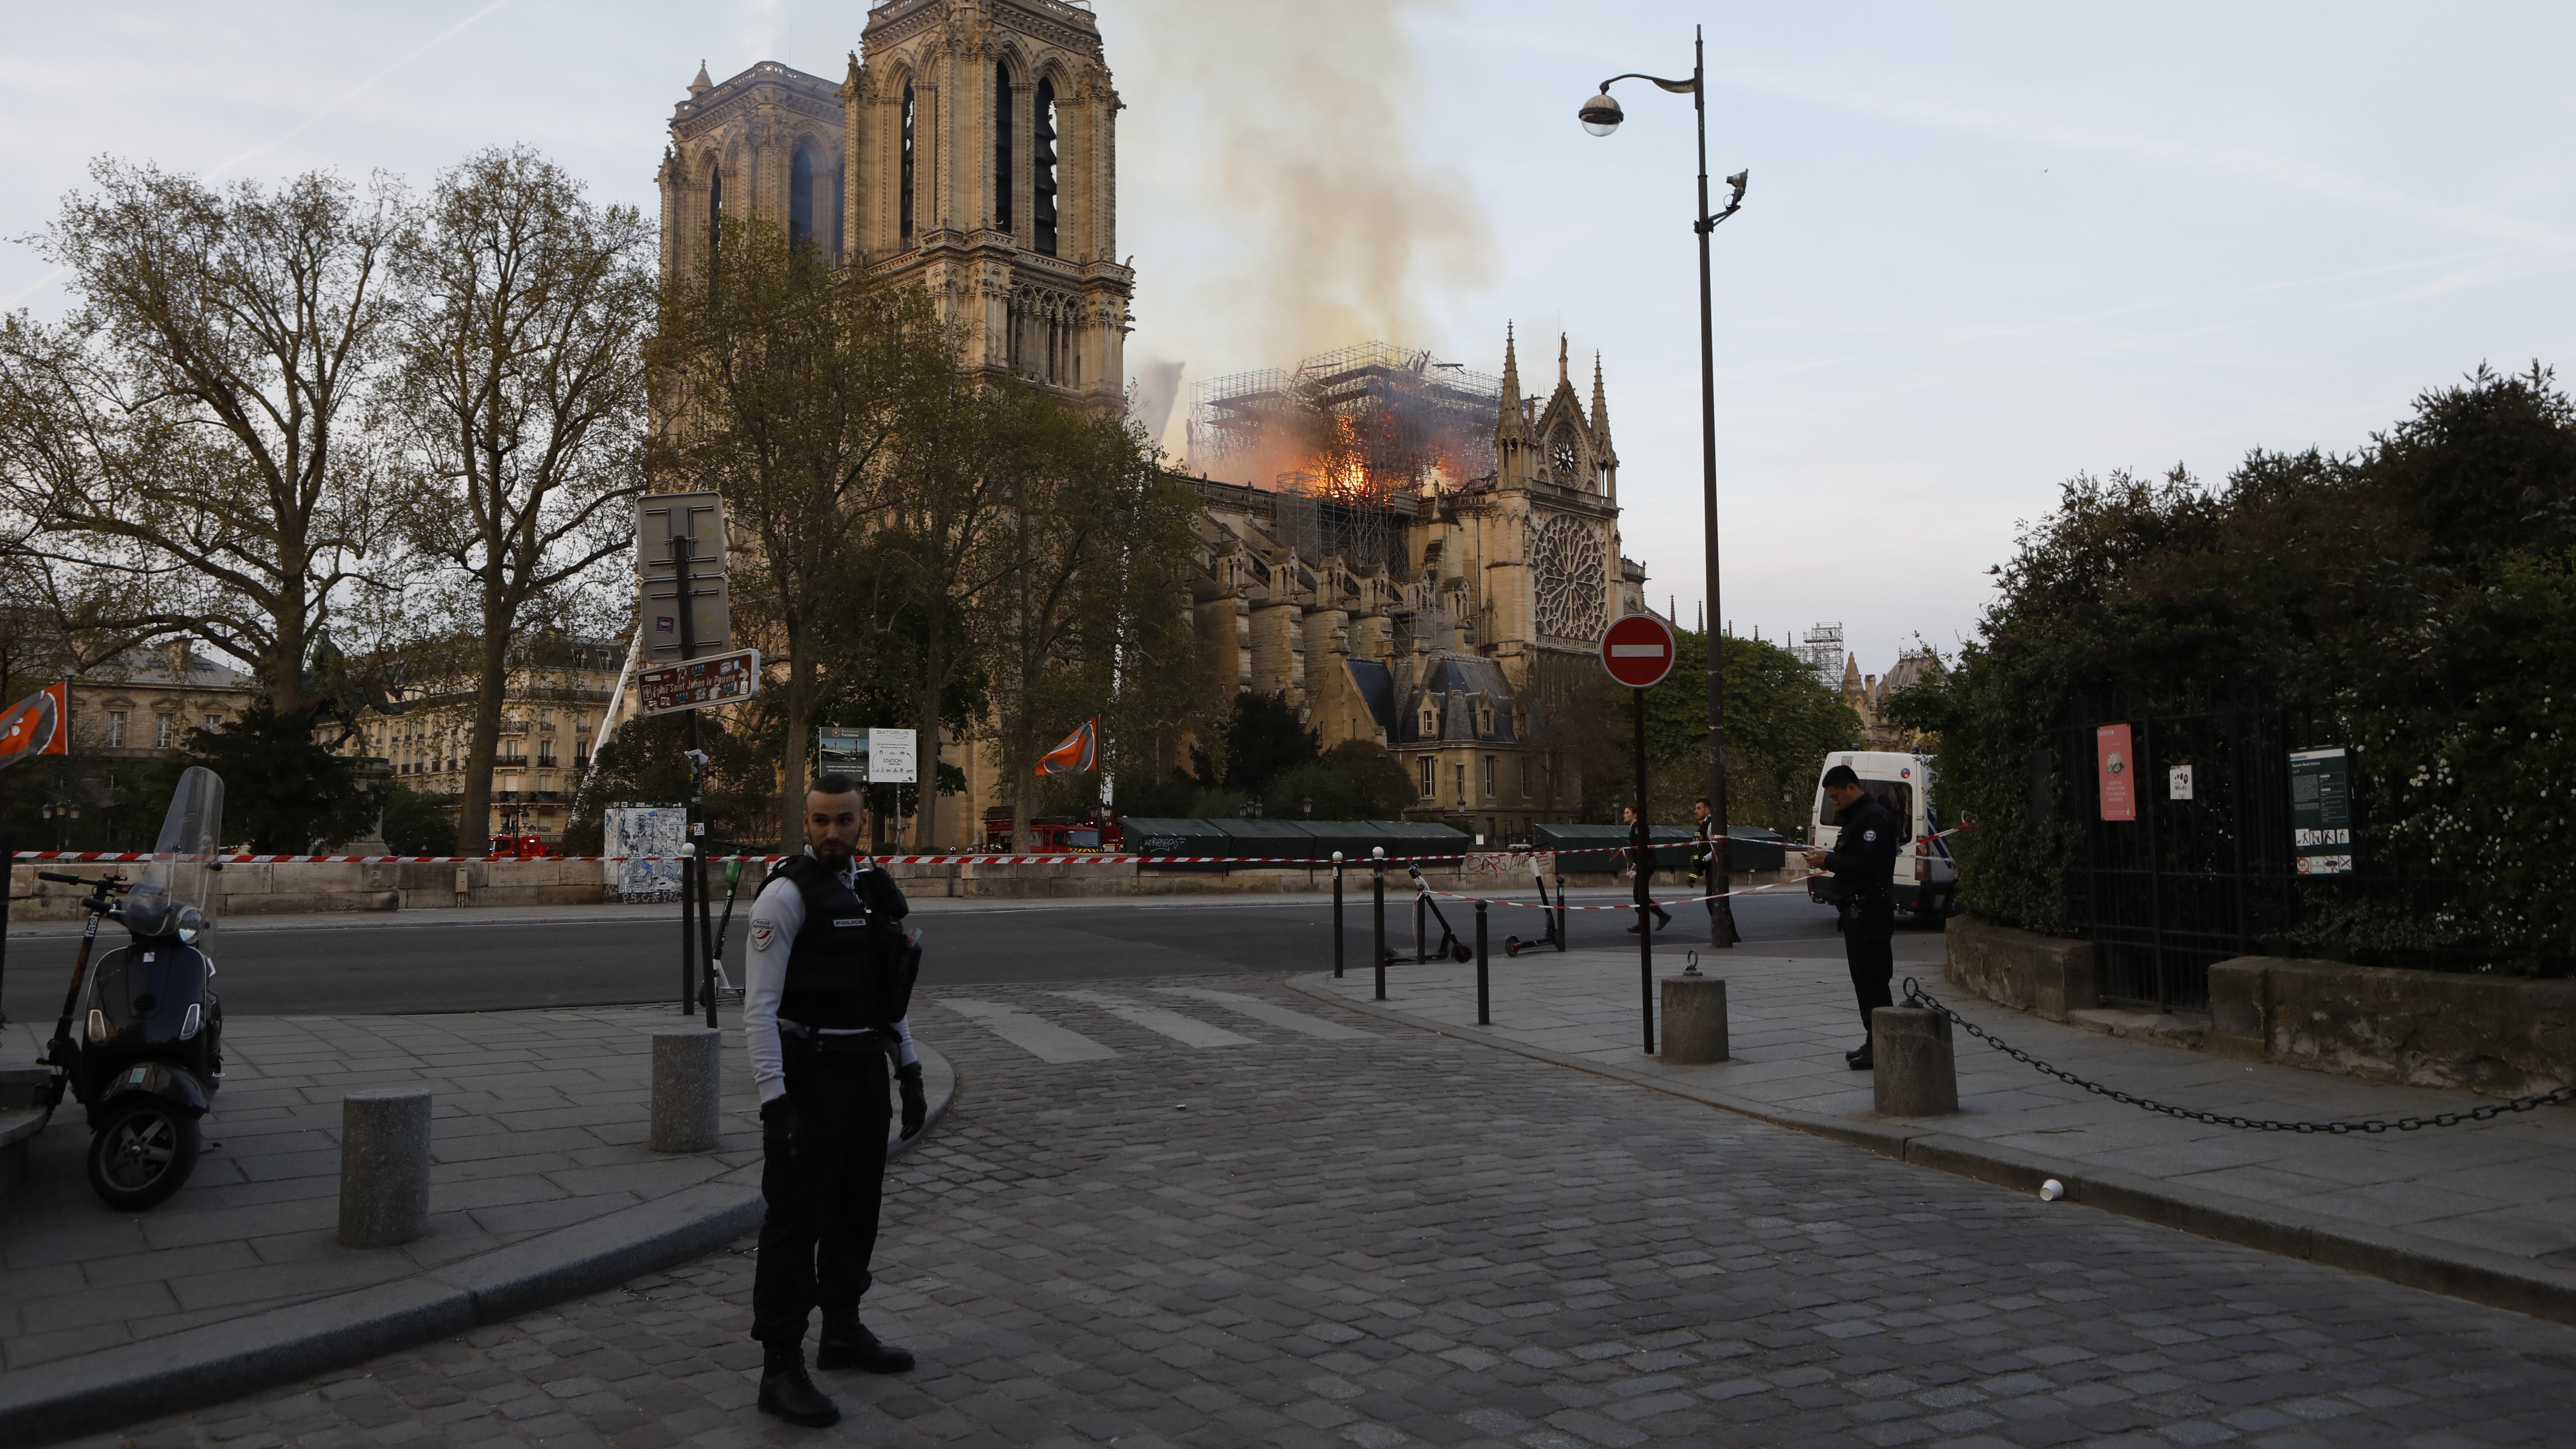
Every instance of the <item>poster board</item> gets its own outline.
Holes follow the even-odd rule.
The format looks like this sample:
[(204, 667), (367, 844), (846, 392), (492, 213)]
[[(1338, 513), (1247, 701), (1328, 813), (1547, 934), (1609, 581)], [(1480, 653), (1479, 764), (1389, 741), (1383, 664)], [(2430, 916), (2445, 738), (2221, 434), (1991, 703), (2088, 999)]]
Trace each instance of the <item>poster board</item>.
[(603, 860), (604, 884), (613, 888), (619, 902), (633, 904), (677, 902), (680, 894), (680, 863), (676, 858), (685, 839), (686, 809), (680, 806), (617, 804), (604, 810), (603, 856), (660, 856), (652, 860)]
[(892, 783), (909, 784), (918, 783), (917, 734), (913, 729), (872, 728), (868, 729), (868, 782), (874, 784)]
[(2354, 874), (2352, 803), (2348, 753), (2343, 746), (2294, 751), (2289, 755), (2290, 815), (2295, 874), (2307, 876)]
[(2104, 821), (2133, 821), (2137, 820), (2136, 759), (2130, 724), (2098, 726), (2096, 732), (2099, 818)]

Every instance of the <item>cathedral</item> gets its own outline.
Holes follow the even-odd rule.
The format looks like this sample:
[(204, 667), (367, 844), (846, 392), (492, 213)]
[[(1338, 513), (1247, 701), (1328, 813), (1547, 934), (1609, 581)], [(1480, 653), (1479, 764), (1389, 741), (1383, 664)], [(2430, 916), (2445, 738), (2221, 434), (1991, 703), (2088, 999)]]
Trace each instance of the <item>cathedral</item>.
[[(1451, 819), (1494, 843), (1525, 838), (1533, 824), (1581, 819), (1580, 777), (1550, 725), (1554, 706), (1597, 674), (1596, 642), (1614, 617), (1645, 610), (1643, 570), (1620, 553), (1617, 460), (1599, 362), (1582, 397), (1561, 338), (1553, 389), (1525, 394), (1516, 340), (1506, 335), (1499, 379), (1371, 343), (1199, 399), (1188, 482), (1201, 496), (1199, 578), (1188, 604), (1204, 666), (1235, 689), (1284, 694), (1329, 747), (1352, 740), (1376, 743), (1419, 785), (1411, 817)], [(1030, 379), (1079, 403), (1121, 405), (1134, 274), (1116, 252), (1116, 119), (1120, 108), (1093, 13), (1060, 0), (891, 0), (874, 8), (840, 84), (766, 61), (718, 84), (701, 68), (674, 111), (659, 177), (665, 272), (697, 266), (713, 216), (759, 218), (866, 275), (927, 287), (966, 336), (970, 367)], [(943, 741), (946, 757), (966, 770), (973, 817), (1010, 799), (1000, 765), (973, 739)], [(1332, 438), (1395, 438), (1356, 457)]]

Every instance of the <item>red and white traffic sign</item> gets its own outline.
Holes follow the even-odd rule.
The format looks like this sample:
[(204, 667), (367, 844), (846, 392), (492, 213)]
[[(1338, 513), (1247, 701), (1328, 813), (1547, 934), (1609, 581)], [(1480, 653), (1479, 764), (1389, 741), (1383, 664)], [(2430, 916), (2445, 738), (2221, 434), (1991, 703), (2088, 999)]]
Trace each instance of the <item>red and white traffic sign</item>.
[(1676, 662), (1677, 647), (1670, 629), (1650, 614), (1632, 614), (1613, 622), (1600, 643), (1600, 656), (1606, 670), (1620, 684), (1639, 689), (1653, 686), (1663, 680)]

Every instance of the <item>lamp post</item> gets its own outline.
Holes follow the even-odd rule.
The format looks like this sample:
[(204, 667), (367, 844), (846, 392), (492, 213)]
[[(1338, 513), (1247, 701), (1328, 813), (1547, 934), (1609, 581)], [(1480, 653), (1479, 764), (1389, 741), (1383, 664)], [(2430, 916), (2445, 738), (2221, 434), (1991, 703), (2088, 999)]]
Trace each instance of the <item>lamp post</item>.
[(1625, 118), (1609, 87), (1621, 79), (1644, 79), (1667, 92), (1692, 96), (1697, 130), (1698, 184), (1694, 229), (1698, 239), (1703, 445), (1704, 544), (1707, 600), (1708, 767), (1713, 839), (1710, 872), (1712, 945), (1729, 948), (1739, 939), (1726, 891), (1729, 819), (1726, 793), (1723, 666), (1719, 596), (1720, 567), (1716, 483), (1716, 438), (1714, 412), (1713, 335), (1709, 249), (1712, 230), (1741, 209), (1749, 173), (1742, 170), (1725, 179), (1733, 190), (1726, 208), (1713, 214), (1709, 210), (1703, 38), (1695, 26), (1693, 72), (1688, 80), (1672, 80), (1632, 72), (1602, 81), (1597, 94), (1584, 101), (1577, 114), (1587, 132), (1596, 136), (1610, 136)]

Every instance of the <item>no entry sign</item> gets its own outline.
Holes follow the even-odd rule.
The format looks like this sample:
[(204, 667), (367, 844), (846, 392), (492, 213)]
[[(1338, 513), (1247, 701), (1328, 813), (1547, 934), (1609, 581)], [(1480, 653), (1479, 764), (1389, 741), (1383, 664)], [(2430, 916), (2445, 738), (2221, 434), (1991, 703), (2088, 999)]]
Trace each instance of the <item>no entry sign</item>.
[(1632, 614), (1613, 623), (1602, 639), (1599, 654), (1607, 672), (1620, 684), (1641, 689), (1660, 683), (1673, 667), (1677, 651), (1672, 632), (1658, 619), (1648, 614)]

